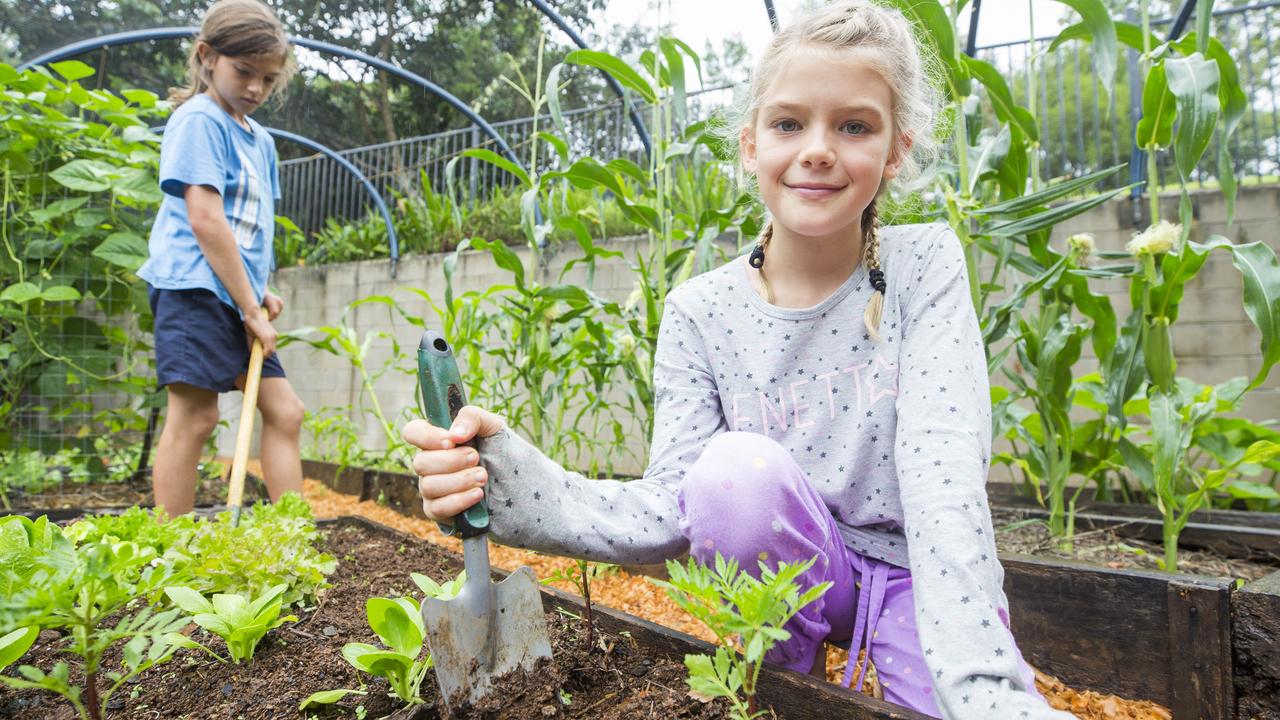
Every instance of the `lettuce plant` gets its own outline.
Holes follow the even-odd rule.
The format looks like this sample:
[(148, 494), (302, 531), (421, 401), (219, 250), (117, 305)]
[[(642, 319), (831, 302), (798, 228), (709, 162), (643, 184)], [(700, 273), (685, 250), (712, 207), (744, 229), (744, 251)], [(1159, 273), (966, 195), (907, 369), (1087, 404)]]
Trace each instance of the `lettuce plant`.
[[(367, 643), (348, 642), (342, 649), (342, 656), (359, 671), (387, 679), (393, 695), (410, 706), (423, 703), (419, 687), (432, 666), (431, 654), (421, 657), (426, 634), (420, 611), (421, 603), (413, 597), (386, 598), (376, 597), (367, 600), (366, 611), (370, 626), (384, 647), (380, 648)], [(465, 581), (465, 570), (454, 580), (439, 584), (417, 572), (410, 576), (428, 598), (449, 599), (456, 597)], [(334, 703), (349, 694), (365, 694), (360, 690), (339, 689), (315, 692), (300, 704), (301, 710), (313, 705)]]
[[(237, 664), (251, 660), (258, 644), (268, 631), (288, 622), (296, 622), (298, 618), (293, 615), (279, 617), (282, 606), (282, 596), (288, 586), (280, 584), (270, 588), (256, 598), (240, 594), (215, 594), (211, 601), (192, 588), (179, 586), (165, 588), (165, 593), (176, 606), (189, 613), (195, 613), (192, 622), (224, 639), (232, 661)], [(172, 640), (176, 645), (199, 648), (216, 657), (222, 658), (205, 646), (179, 633)]]
[(667, 595), (683, 609), (705, 624), (715, 634), (719, 645), (714, 656), (688, 654), (684, 660), (690, 674), (688, 684), (695, 695), (711, 698), (724, 697), (730, 701), (735, 718), (750, 720), (770, 714), (757, 710), (756, 683), (767, 651), (779, 642), (789, 639), (791, 634), (782, 628), (800, 609), (822, 596), (832, 583), (822, 583), (802, 593), (796, 579), (814, 564), (815, 558), (802, 563), (781, 563), (775, 572), (761, 562), (759, 579), (740, 569), (736, 560), (726, 560), (717, 552), (713, 569), (700, 565), (691, 557), (686, 566), (674, 561), (667, 561), (670, 582), (652, 581), (666, 590)]

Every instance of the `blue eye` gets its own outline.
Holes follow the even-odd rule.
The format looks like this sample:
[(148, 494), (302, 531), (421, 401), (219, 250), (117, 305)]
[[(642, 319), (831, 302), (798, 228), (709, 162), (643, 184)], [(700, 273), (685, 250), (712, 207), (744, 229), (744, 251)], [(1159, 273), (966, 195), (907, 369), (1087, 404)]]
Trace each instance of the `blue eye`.
[(851, 121), (842, 126), (841, 130), (855, 135), (860, 135), (869, 132), (870, 128), (864, 123), (856, 121)]
[(799, 123), (791, 119), (782, 119), (774, 123), (774, 127), (783, 132), (793, 132), (799, 129)]

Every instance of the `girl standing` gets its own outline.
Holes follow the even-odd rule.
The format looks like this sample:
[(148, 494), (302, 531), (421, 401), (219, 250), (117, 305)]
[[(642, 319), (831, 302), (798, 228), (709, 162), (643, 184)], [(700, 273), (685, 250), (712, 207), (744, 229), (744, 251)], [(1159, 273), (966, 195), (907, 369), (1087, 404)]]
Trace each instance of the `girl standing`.
[[(565, 471), (506, 428), (501, 418), (477, 408), (465, 408), (447, 431), (419, 420), (405, 426), (405, 439), (423, 450), (413, 459), (427, 516), (447, 519), (474, 503), (487, 483), (496, 540), (553, 553), (630, 565), (658, 562), (687, 553), (706, 564), (719, 552), (746, 567), (819, 558), (800, 582), (834, 586), (786, 625), (792, 637), (772, 650), (768, 659), (801, 672), (822, 669), (824, 641), (865, 649), (877, 669), (886, 699), (939, 718), (1068, 718), (1045, 705), (1011, 635), (986, 494), (991, 428), (987, 365), (959, 238), (944, 224), (878, 227), (875, 203), (890, 183), (912, 180), (933, 156), (937, 101), (911, 27), (899, 12), (850, 0), (817, 9), (777, 35), (760, 61), (738, 131), (742, 165), (754, 178), (771, 218), (754, 252), (676, 287), (667, 300), (655, 358), (655, 433), (645, 478), (631, 482), (593, 481)], [(478, 450), (458, 446), (476, 436)]]
[(156, 505), (173, 517), (192, 510), (200, 452), (219, 421), (218, 394), (243, 388), (252, 338), (262, 341), (265, 356), (258, 402), (263, 418), (260, 456), (271, 499), (302, 490), (299, 441), (304, 409), (275, 354), (277, 334), (271, 323), (283, 310), (283, 301), (266, 287), (273, 260), (274, 202), (280, 197), (274, 141), (264, 128), (249, 117), (295, 70), (284, 29), (272, 10), (258, 0), (219, 0), (208, 9), (188, 58), (188, 85), (170, 91), (175, 110), (167, 122), (161, 150), (160, 183), (164, 197), (149, 239), (149, 258), (137, 274), (148, 283), (154, 322), (157, 382), (167, 390), (167, 416), (157, 447), (153, 478)]

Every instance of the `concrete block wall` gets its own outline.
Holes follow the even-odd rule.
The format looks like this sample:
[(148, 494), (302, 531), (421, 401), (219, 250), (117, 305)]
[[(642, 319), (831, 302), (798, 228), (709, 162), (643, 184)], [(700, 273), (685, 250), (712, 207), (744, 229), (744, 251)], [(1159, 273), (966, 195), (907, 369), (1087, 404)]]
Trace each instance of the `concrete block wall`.
[[(391, 295), (408, 311), (439, 329), (439, 320), (426, 301), (406, 289), (417, 288), (442, 305), (445, 289), (442, 254), (402, 258), (395, 279), (390, 276), (390, 262), (383, 260), (282, 269), (273, 281), (287, 306), (276, 327), (283, 332), (303, 327), (337, 324), (347, 304), (372, 295)], [(1195, 280), (1187, 285), (1174, 335), (1179, 374), (1206, 383), (1218, 383), (1237, 375), (1254, 375), (1261, 364), (1258, 334), (1242, 308), (1242, 281), (1227, 252), (1214, 252)], [(329, 406), (351, 405), (351, 418), (362, 427), (368, 447), (384, 447), (384, 439), (371, 412), (361, 406), (360, 378), (348, 361), (299, 343), (281, 350), (281, 358), (294, 386), (311, 412)], [(1280, 186), (1250, 186), (1240, 188), (1234, 225), (1227, 230), (1225, 205), (1217, 191), (1194, 194), (1197, 220), (1190, 235), (1199, 242), (1214, 234), (1224, 234), (1237, 244), (1261, 239), (1280, 251)], [(1056, 228), (1051, 242), (1060, 248), (1071, 233), (1092, 232), (1100, 250), (1122, 250), (1136, 229), (1128, 199), (1105, 204)], [(623, 303), (634, 289), (634, 276), (627, 263), (647, 251), (647, 239), (633, 237), (610, 240), (605, 246), (624, 255), (598, 262), (592, 291), (606, 298)], [(376, 331), (393, 335), (402, 348), (398, 366), (412, 373), (415, 361), (413, 351), (419, 335), (416, 328), (388, 314), (384, 305), (369, 303), (353, 310), (349, 319), (361, 340)], [(496, 267), (487, 253), (465, 253), (454, 271), (455, 294), (510, 282), (510, 274)], [(413, 375), (390, 370), (375, 385), (389, 420), (399, 426), (400, 411), (415, 407)], [(1253, 420), (1280, 419), (1280, 370), (1274, 370), (1267, 383), (1244, 400), (1243, 414)], [(239, 416), (240, 395), (223, 396), (222, 413), (232, 425), (220, 435), (220, 448), (229, 455), (234, 443), (234, 428)], [(1093, 283), (1110, 296), (1118, 317), (1123, 319), (1129, 311), (1127, 282)], [(635, 431), (629, 460), (620, 461), (618, 472), (640, 474), (647, 451)], [(554, 283), (565, 264), (577, 254), (573, 244), (551, 258), (539, 282)], [(377, 371), (391, 355), (392, 342), (386, 337), (373, 342), (367, 362), (370, 371)], [(1177, 218), (1177, 195), (1162, 198), (1162, 217)], [(564, 282), (585, 284), (587, 270), (580, 263), (565, 276)], [(1080, 373), (1096, 369), (1096, 360), (1088, 356), (1081, 361)], [(304, 452), (310, 441), (304, 437)]]

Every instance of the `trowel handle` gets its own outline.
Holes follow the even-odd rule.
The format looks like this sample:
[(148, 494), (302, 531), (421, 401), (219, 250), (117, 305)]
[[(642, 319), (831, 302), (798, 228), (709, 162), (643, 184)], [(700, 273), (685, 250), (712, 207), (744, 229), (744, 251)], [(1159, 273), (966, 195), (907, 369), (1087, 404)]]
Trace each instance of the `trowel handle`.
[[(422, 404), (421, 410), (428, 421), (437, 427), (448, 428), (460, 410), (466, 403), (465, 392), (451, 347), (438, 331), (428, 330), (423, 334), (418, 350), (418, 379)], [(442, 522), (436, 524), (445, 535), (464, 539), (488, 533), (490, 525), (490, 516), (486, 490), (479, 502), (453, 518), (448, 523)]]

